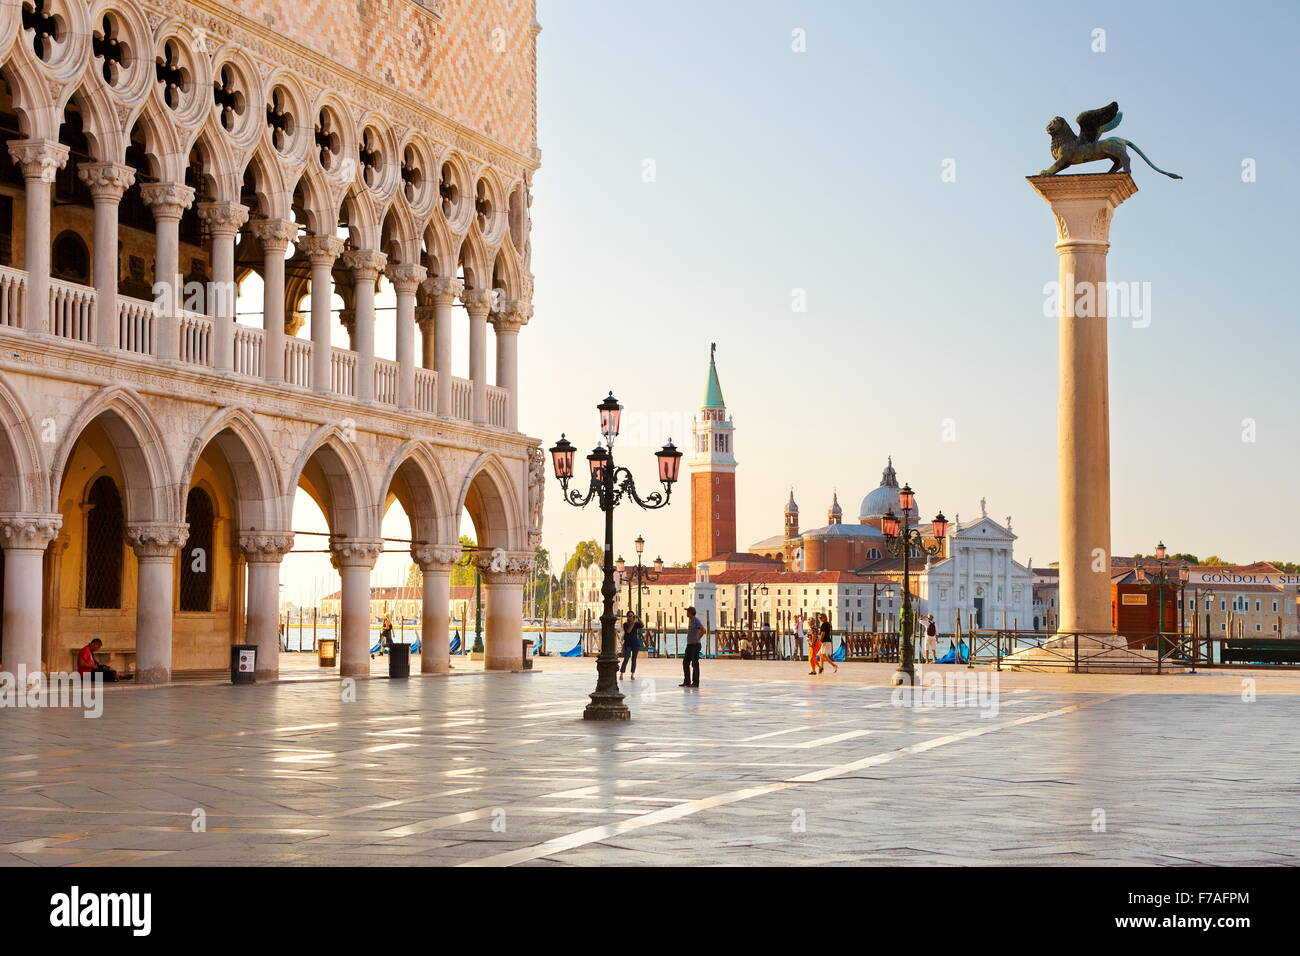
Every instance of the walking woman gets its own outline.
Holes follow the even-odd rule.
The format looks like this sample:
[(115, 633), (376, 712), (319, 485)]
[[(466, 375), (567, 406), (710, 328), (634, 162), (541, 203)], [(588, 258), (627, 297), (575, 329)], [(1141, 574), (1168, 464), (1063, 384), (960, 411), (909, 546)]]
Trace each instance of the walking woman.
[(619, 673), (621, 678), (627, 669), (630, 656), (631, 668), (631, 679), (635, 681), (635, 675), (637, 655), (641, 647), (643, 626), (634, 611), (628, 610), (623, 626), (623, 657)]
[(833, 642), (831, 625), (826, 614), (819, 611), (818, 615), (819, 655), (820, 659), (818, 667), (818, 673), (822, 672), (826, 663), (830, 663), (836, 673), (838, 673), (838, 666), (833, 657)]

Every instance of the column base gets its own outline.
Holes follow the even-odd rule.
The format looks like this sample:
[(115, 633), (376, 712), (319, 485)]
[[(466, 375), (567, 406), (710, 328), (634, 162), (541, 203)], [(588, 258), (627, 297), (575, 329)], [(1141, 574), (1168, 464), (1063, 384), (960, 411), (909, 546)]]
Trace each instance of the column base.
[(355, 663), (347, 662), (340, 662), (340, 675), (343, 677), (367, 677), (371, 675), (369, 658), (364, 662), (359, 662)]
[(265, 670), (259, 669), (255, 669), (254, 674), (254, 678), (255, 682), (270, 682), (279, 680), (279, 673), (278, 668)]
[(609, 692), (597, 691), (590, 694), (591, 700), (584, 710), (583, 716), (584, 720), (603, 721), (630, 721), (631, 716), (630, 711), (624, 702), (624, 695), (619, 691)]
[(171, 682), (171, 672), (169, 668), (159, 667), (137, 670), (134, 677), (135, 682), (141, 684), (166, 684)]
[[(485, 660), (485, 670), (490, 671), (512, 671), (521, 670), (523, 665), (522, 654), (518, 656), (510, 657), (492, 657)], [(480, 655), (476, 655), (472, 653), (470, 659), (477, 659)]]

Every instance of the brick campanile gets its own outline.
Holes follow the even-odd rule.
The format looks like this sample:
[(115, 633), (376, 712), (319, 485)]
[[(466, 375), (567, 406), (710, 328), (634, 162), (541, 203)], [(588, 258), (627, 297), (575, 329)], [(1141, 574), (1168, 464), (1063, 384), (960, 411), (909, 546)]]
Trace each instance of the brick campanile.
[(696, 566), (714, 556), (736, 550), (736, 516), (734, 438), (734, 424), (728, 416), (719, 383), (714, 354), (717, 345), (711, 345), (710, 363), (704, 402), (694, 427), (694, 451), (690, 460), (692, 503), (692, 561)]

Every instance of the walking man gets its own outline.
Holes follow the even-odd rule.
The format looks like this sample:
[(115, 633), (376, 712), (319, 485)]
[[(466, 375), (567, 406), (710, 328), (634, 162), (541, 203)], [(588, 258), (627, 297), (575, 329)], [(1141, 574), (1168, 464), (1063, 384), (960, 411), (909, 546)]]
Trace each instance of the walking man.
[(699, 687), (700, 671), (700, 653), (704, 626), (697, 617), (696, 608), (692, 606), (687, 608), (688, 620), (688, 629), (686, 645), (683, 660), (683, 668), (684, 680), (680, 687)]
[(925, 628), (925, 660), (930, 663), (937, 662), (937, 627), (932, 613), (927, 616)]

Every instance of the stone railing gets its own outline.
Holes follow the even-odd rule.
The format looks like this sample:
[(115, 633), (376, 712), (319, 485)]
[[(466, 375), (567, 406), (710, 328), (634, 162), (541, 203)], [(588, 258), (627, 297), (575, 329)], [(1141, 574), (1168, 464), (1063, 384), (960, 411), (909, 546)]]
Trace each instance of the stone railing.
[(0, 266), (0, 326), (16, 328), (21, 327), (27, 280), (26, 272), (8, 267)]
[[(469, 420), (471, 416), (472, 384), (469, 380), (458, 378), (452, 378), (452, 406), (449, 417)], [(438, 410), (444, 414), (446, 414), (446, 410)]]
[(213, 366), (213, 323), (210, 318), (196, 313), (182, 312), (178, 320), (179, 330), (179, 357), (182, 362), (208, 367)]
[(506, 427), (508, 401), (508, 393), (506, 389), (496, 386), (488, 386), (486, 394), (487, 404), (487, 418), (488, 424), (499, 427)]
[(400, 367), (397, 363), (389, 360), (376, 358), (374, 362), (375, 401), (387, 404), (397, 404), (398, 394), (398, 379)]
[(262, 371), (264, 332), (262, 329), (237, 324), (234, 333), (233, 363), (235, 372), (253, 377), (261, 377)]
[(331, 389), (334, 393), (349, 396), (355, 395), (356, 366), (357, 356), (355, 352), (333, 347), (331, 359)]
[(291, 337), (286, 340), (284, 363), (284, 378), (287, 384), (305, 387), (311, 387), (311, 359), (313, 347), (313, 343), (309, 340)]
[(49, 314), (50, 330), (54, 335), (82, 342), (94, 342), (94, 320), (96, 308), (96, 293), (94, 289), (80, 284), (51, 278), (49, 288)]
[(118, 294), (118, 347), (126, 351), (149, 355), (154, 354), (155, 308), (153, 303)]
[(436, 403), (436, 395), (437, 373), (433, 370), (418, 367), (415, 371), (415, 406), (418, 410), (433, 414), (437, 412)]

